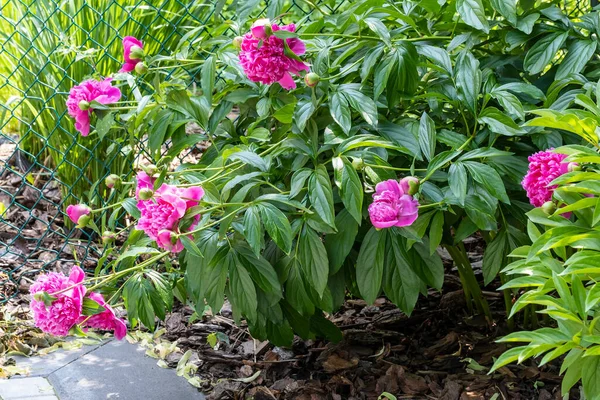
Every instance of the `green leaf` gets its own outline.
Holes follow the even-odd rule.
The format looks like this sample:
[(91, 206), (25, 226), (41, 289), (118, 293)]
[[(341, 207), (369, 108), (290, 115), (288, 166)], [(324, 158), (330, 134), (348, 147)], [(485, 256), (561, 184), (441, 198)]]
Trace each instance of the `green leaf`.
[(286, 301), (300, 314), (307, 317), (315, 313), (315, 307), (306, 291), (300, 270), (301, 266), (294, 257), (291, 262), (292, 264), (285, 286)]
[(139, 255), (146, 254), (156, 254), (161, 252), (155, 248), (147, 247), (132, 247), (123, 253), (117, 258), (116, 263), (118, 263), (121, 261), (131, 257), (138, 257)]
[(435, 123), (429, 116), (425, 111), (421, 117), (420, 121), (419, 130), (419, 144), (422, 152), (426, 159), (430, 162), (435, 153), (436, 141), (436, 136)]
[(244, 236), (257, 257), (260, 253), (262, 242), (262, 232), (260, 218), (260, 211), (258, 206), (250, 206), (246, 211), (244, 215), (244, 219), (243, 223), (244, 229)]
[(291, 186), (290, 193), (289, 197), (292, 198), (296, 197), (301, 191), (303, 189), (306, 182), (312, 174), (312, 171), (306, 168), (302, 168), (294, 172), (291, 179)]
[(563, 45), (569, 34), (568, 32), (555, 32), (549, 34), (538, 40), (535, 43), (527, 53), (524, 60), (524, 68), (531, 74), (540, 74), (552, 60)]
[(237, 255), (237, 259), (251, 275), (253, 281), (261, 290), (275, 298), (281, 298), (281, 285), (277, 273), (271, 264), (261, 255), (255, 255), (248, 246), (240, 244), (236, 246), (235, 251)]
[(103, 138), (115, 124), (115, 121), (113, 112), (109, 112), (98, 118), (95, 126), (99, 136), (99, 140), (102, 140)]
[(345, 209), (343, 209), (336, 217), (335, 224), (338, 229), (338, 232), (334, 234), (329, 234), (325, 236), (325, 248), (327, 250), (331, 274), (335, 274), (340, 269), (351, 250), (352, 250), (357, 233), (359, 225), (352, 215)]
[(524, 119), (525, 115), (524, 109), (522, 104), (518, 98), (514, 95), (508, 91), (496, 90), (492, 90), (491, 94), (502, 106), (506, 112), (515, 116), (521, 119)]
[(83, 298), (82, 309), (82, 315), (86, 316), (90, 316), (94, 315), (99, 314), (107, 310), (95, 301), (88, 297)]
[[(455, 67), (455, 77), (456, 87), (460, 98), (464, 103), (469, 111), (473, 114), (477, 114), (477, 100), (481, 87), (481, 72), (479, 68), (479, 62), (470, 52), (464, 51), (458, 55)], [(472, 0), (478, 2), (480, 0)]]
[(371, 30), (379, 36), (386, 44), (391, 45), (390, 33), (386, 27), (380, 19), (376, 18), (368, 17), (363, 20)]
[(457, 162), (450, 165), (449, 171), (448, 178), (449, 185), (452, 192), (457, 198), (460, 204), (463, 205), (465, 201), (467, 192), (467, 176), (466, 169), (461, 162)]
[(421, 282), (418, 276), (413, 271), (410, 266), (411, 263), (405, 248), (404, 239), (400, 236), (389, 235), (389, 240), (386, 250), (386, 256), (384, 264), (383, 289), (392, 302), (398, 306), (405, 314), (410, 315), (413, 311), (419, 295), (419, 290), (421, 286)]
[(243, 150), (245, 151), (240, 151), (234, 152), (225, 157), (226, 154), (224, 152), (224, 158), (231, 160), (238, 160), (246, 164), (250, 165), (259, 169), (264, 172), (266, 172), (270, 169), (265, 161), (257, 154), (250, 151)]
[(528, 346), (519, 346), (510, 349), (504, 352), (495, 362), (490, 370), (490, 374), (491, 373), (500, 368), (508, 364), (518, 360), (520, 355)]
[(325, 247), (321, 239), (318, 235), (312, 228), (305, 226), (301, 233), (299, 241), (299, 255), (302, 267), (303, 274), (308, 283), (315, 289), (319, 296), (322, 296), (327, 284), (329, 269), (327, 254)]
[(214, 88), (214, 83), (216, 67), (216, 58), (210, 55), (205, 61), (202, 67), (201, 78), (201, 83), (202, 91), (208, 105), (212, 105), (212, 96)]
[(516, 27), (517, 27), (517, 29), (523, 32), (528, 35), (532, 32), (535, 22), (539, 19), (540, 15), (539, 13), (533, 13), (518, 19)]
[(273, 35), (277, 37), (278, 38), (283, 39), (298, 38), (298, 34), (296, 32), (292, 32), (285, 30), (278, 30), (273, 32)]
[(154, 119), (153, 124), (150, 126), (148, 134), (148, 145), (150, 150), (153, 155), (157, 154), (159, 152), (164, 141), (167, 130), (174, 118), (174, 115), (172, 111), (168, 109), (163, 109), (158, 113)]
[(443, 234), (444, 220), (444, 211), (438, 211), (434, 216), (431, 223), (429, 231), (430, 247), (430, 254), (434, 254), (441, 242)]
[(311, 328), (315, 331), (321, 336), (334, 343), (340, 342), (343, 338), (341, 330), (333, 323), (324, 317), (321, 312), (317, 312), (311, 317), (310, 322)]
[(435, 46), (427, 45), (421, 45), (421, 44), (417, 47), (417, 51), (422, 55), (433, 61), (436, 64), (444, 69), (448, 73), (451, 77), (453, 73), (452, 63), (450, 57), (448, 53), (445, 49)]
[(481, 0), (457, 0), (456, 4), (456, 8), (459, 14), (465, 23), (470, 26), (476, 29), (489, 33), (489, 25), (485, 15), (485, 10)]
[(351, 119), (350, 110), (347, 98), (343, 94), (339, 92), (335, 92), (330, 96), (329, 106), (331, 115), (335, 121), (342, 129), (347, 135), (351, 128)]
[(560, 64), (556, 73), (555, 80), (559, 80), (564, 79), (573, 74), (577, 74), (582, 71), (596, 51), (597, 45), (597, 41), (587, 40), (575, 40), (568, 48), (568, 52), (566, 57)]
[(354, 167), (344, 155), (340, 157), (334, 157), (332, 160), (332, 165), (334, 169), (335, 184), (339, 187), (344, 205), (349, 212), (359, 224), (362, 220), (363, 190), (362, 183)]
[(517, 125), (511, 118), (494, 107), (488, 107), (479, 114), (479, 122), (487, 125), (492, 132), (507, 136), (517, 136), (525, 134), (527, 132)]
[(179, 237), (185, 249), (189, 252), (194, 253), (195, 256), (202, 257), (202, 253), (196, 244), (190, 239), (186, 236), (185, 235), (180, 237)]
[(416, 274), (428, 285), (436, 289), (440, 290), (443, 284), (444, 278), (444, 267), (441, 259), (437, 252), (431, 254), (429, 241), (427, 238), (423, 238), (421, 243), (417, 243), (413, 244), (413, 254), (411, 266)]
[(504, 183), (496, 170), (488, 165), (471, 161), (464, 161), (463, 164), (469, 171), (473, 177), (473, 179), (481, 184), (488, 192), (501, 201), (507, 204), (511, 204), (506, 192)]
[(308, 187), (309, 191), (308, 194), (312, 205), (319, 217), (328, 225), (335, 228), (334, 218), (335, 219), (332, 188), (328, 172), (324, 165), (318, 165), (309, 179)]
[(517, 9), (515, 0), (491, 0), (492, 7), (504, 17), (513, 26), (517, 24)]
[(289, 222), (285, 214), (276, 207), (270, 203), (264, 202), (256, 204), (256, 207), (259, 207), (260, 212), (265, 228), (269, 235), (281, 250), (283, 250), (287, 255), (291, 251), (292, 241), (292, 230)]
[(305, 130), (306, 125), (310, 119), (315, 110), (315, 106), (313, 102), (309, 100), (306, 101), (302, 100), (298, 102), (298, 106), (294, 114), (293, 119), (299, 131), (302, 132)]
[(233, 297), (232, 304), (235, 304), (240, 309), (241, 313), (251, 320), (255, 320), (257, 315), (257, 310), (258, 306), (256, 290), (249, 273), (243, 266), (238, 263), (230, 265), (229, 276), (229, 295)]
[(277, 110), (272, 116), (280, 122), (286, 124), (291, 124), (293, 119), (295, 107), (296, 107), (296, 103), (288, 103), (282, 107)]
[(456, 157), (462, 152), (456, 151), (447, 150), (442, 152), (438, 154), (433, 158), (429, 164), (425, 175), (425, 179), (427, 179), (433, 175), (437, 170), (441, 168)]
[(386, 87), (389, 78), (392, 70), (393, 70), (396, 63), (396, 58), (391, 54), (389, 54), (376, 66), (374, 76), (374, 85), (373, 90), (374, 100), (376, 101), (383, 92)]
[(508, 249), (508, 237), (504, 229), (499, 231), (495, 238), (488, 244), (484, 252), (484, 255), (482, 267), (484, 278), (484, 284), (487, 285), (494, 280), (500, 270), (505, 266), (507, 249)]
[(233, 254), (228, 252), (228, 246), (222, 246), (217, 251), (214, 256), (210, 261), (204, 272), (203, 280), (205, 281), (205, 298), (208, 304), (212, 309), (214, 313), (219, 312), (223, 304), (224, 300), (225, 288), (227, 280), (228, 272), (230, 269), (235, 268), (235, 263)]
[(600, 396), (600, 355), (596, 355), (594, 356), (584, 357), (582, 360), (582, 377), (581, 377), (583, 388), (584, 393), (587, 399), (598, 399)]
[(127, 212), (130, 215), (134, 218), (138, 219), (141, 217), (141, 213), (137, 206), (137, 200), (133, 198), (128, 198), (124, 200), (123, 199), (122, 206)]
[(356, 280), (360, 292), (367, 304), (373, 304), (377, 297), (381, 289), (385, 252), (386, 235), (372, 226), (363, 240), (360, 250), (356, 266)]
[(346, 98), (351, 107), (358, 112), (359, 112), (363, 119), (370, 125), (377, 128), (378, 120), (378, 114), (377, 107), (374, 101), (357, 90), (349, 89), (345, 88), (342, 93)]

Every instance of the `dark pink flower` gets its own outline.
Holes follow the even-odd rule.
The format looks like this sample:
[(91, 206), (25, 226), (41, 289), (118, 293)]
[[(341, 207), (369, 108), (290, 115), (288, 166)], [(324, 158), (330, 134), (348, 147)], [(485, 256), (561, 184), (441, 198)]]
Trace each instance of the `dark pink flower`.
[(541, 206), (546, 202), (551, 200), (556, 186), (549, 186), (550, 182), (562, 175), (568, 172), (568, 163), (563, 162), (567, 155), (555, 153), (549, 150), (541, 151), (529, 156), (529, 169), (522, 182), (522, 186), (526, 191), (531, 204), (537, 207)]
[(75, 128), (84, 136), (88, 136), (90, 129), (90, 116), (93, 111), (93, 106), (90, 106), (90, 102), (95, 101), (102, 104), (109, 104), (117, 102), (121, 97), (121, 92), (118, 88), (111, 86), (111, 78), (100, 81), (92, 79), (81, 82), (80, 84), (71, 88), (66, 104), (67, 106), (69, 115), (75, 119)]
[(418, 202), (411, 196), (405, 193), (398, 181), (391, 179), (377, 184), (376, 188), (376, 192), (373, 196), (373, 202), (369, 207), (369, 213), (372, 224), (378, 229), (387, 228), (394, 226), (400, 227), (412, 225), (418, 216)]
[[(183, 247), (179, 241), (173, 244), (171, 240), (172, 233), (179, 233), (179, 224), (188, 209), (197, 205), (204, 194), (204, 190), (200, 187), (179, 188), (173, 185), (163, 184), (155, 193), (154, 198), (147, 200), (140, 200), (137, 205), (141, 215), (136, 228), (143, 231), (162, 248), (176, 252), (182, 251)], [(200, 215), (193, 216), (193, 221), (188, 230), (192, 230), (199, 223)], [(142, 185), (148, 184), (147, 179), (138, 179), (138, 187), (142, 181)]]
[(133, 71), (138, 63), (142, 62), (142, 58), (136, 54), (132, 54), (132, 48), (136, 47), (143, 50), (143, 42), (134, 37), (130, 36), (126, 36), (123, 40), (124, 54), (124, 58), (125, 62), (119, 72), (129, 72)]
[(106, 310), (102, 312), (89, 317), (82, 316), (80, 322), (86, 321), (82, 324), (86, 327), (97, 329), (113, 331), (116, 339), (121, 340), (127, 335), (127, 328), (124, 321), (116, 316), (113, 309), (105, 301), (103, 296), (99, 293), (91, 292), (88, 297), (93, 300)]
[(75, 205), (69, 205), (66, 210), (66, 212), (68, 216), (75, 224), (79, 224), (79, 220), (82, 216), (86, 216), (90, 214), (92, 210), (91, 209), (90, 207), (84, 204), (77, 204)]
[[(285, 55), (284, 40), (273, 35), (269, 36), (264, 24), (260, 19), (244, 37), (241, 44), (241, 50), (239, 55), (240, 63), (249, 79), (255, 82), (260, 82), (264, 84), (280, 83), (282, 87), (289, 90), (297, 87), (293, 79), (291, 74), (298, 74), (300, 70), (309, 71), (309, 66), (300, 61)], [(285, 39), (291, 52), (298, 56), (303, 55), (306, 50), (304, 43), (298, 38)], [(280, 30), (295, 31), (295, 24), (282, 26), (271, 24), (272, 33)]]
[[(74, 266), (71, 271), (69, 277), (58, 273), (50, 273), (39, 276), (35, 283), (31, 285), (30, 290), (32, 297), (30, 307), (33, 312), (35, 325), (45, 332), (58, 336), (66, 336), (71, 328), (76, 324), (81, 316), (83, 300), (86, 290), (82, 282), (86, 275), (80, 267)], [(36, 300), (35, 293), (47, 292), (45, 293), (56, 298), (48, 307), (42, 300)], [(64, 290), (64, 292), (56, 293)]]

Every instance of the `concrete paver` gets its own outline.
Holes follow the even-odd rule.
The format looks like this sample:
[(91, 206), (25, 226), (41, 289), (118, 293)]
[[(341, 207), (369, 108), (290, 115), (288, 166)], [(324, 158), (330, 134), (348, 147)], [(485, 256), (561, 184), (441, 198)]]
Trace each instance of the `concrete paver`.
[(0, 398), (4, 400), (58, 400), (51, 384), (46, 378), (40, 377), (34, 377), (30, 378), (14, 379), (4, 380), (0, 380)]

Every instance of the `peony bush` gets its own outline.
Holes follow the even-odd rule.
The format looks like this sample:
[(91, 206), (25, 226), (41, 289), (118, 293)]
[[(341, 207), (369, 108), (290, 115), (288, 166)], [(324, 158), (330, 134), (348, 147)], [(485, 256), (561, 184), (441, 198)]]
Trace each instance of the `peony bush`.
[[(88, 92), (74, 88), (67, 101), (78, 130), (90, 140), (102, 140), (107, 131), (118, 132), (140, 157), (133, 177), (110, 175), (104, 183), (113, 203), (104, 209), (81, 203), (67, 210), (69, 218), (83, 229), (94, 230), (106, 248), (93, 277), (77, 282), (79, 296), (66, 287), (45, 287), (36, 294), (40, 313), (64, 322), (51, 333), (64, 334), (78, 327), (112, 330), (122, 338), (125, 328), (112, 307), (122, 299), (131, 328), (141, 323), (150, 330), (172, 307), (174, 299), (194, 306), (197, 314), (218, 313), (227, 297), (237, 323), (244, 319), (254, 337), (282, 345), (290, 344), (295, 334), (305, 338), (317, 336), (339, 341), (342, 333), (325, 317), (337, 309), (347, 294), (372, 302), (383, 294), (410, 315), (420, 295), (443, 286), (444, 267), (437, 250), (445, 247), (458, 269), (469, 309), (492, 318), (480, 287), (494, 281), (512, 251), (529, 243), (527, 211), (550, 202), (566, 221), (570, 209), (554, 199), (555, 180), (576, 167), (552, 149), (581, 142), (581, 137), (566, 132), (561, 125), (526, 124), (528, 112), (544, 106), (556, 111), (568, 108), (590, 85), (589, 57), (554, 59), (561, 47), (588, 46), (595, 21), (592, 16), (573, 23), (545, 5), (519, 5), (519, 10), (474, 3), (482, 11), (474, 14), (454, 5), (421, 3), (401, 10), (389, 3), (353, 2), (337, 13), (307, 22), (289, 16), (240, 22), (237, 38), (226, 37), (215, 27), (214, 40), (180, 47), (170, 56), (144, 54), (143, 38), (124, 38), (123, 69), (110, 77), (93, 77)], [(473, 234), (486, 241), (482, 280), (475, 275), (462, 241)], [(198, 144), (205, 148), (198, 159), (175, 166), (173, 161)], [(197, 69), (199, 81), (192, 84), (178, 79), (178, 69)], [(507, 308), (515, 297), (514, 286), (504, 285)], [(65, 311), (54, 304), (67, 296)], [(110, 208), (109, 218), (95, 217)], [(511, 276), (505, 271), (500, 279), (507, 283)], [(45, 329), (43, 318), (35, 317), (39, 327)]]

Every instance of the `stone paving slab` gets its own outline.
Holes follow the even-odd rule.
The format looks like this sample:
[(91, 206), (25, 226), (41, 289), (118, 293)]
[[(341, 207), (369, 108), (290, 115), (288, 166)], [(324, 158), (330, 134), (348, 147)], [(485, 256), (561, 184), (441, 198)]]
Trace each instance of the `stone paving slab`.
[[(26, 377), (46, 377), (52, 373), (74, 361), (86, 354), (98, 348), (103, 343), (99, 343), (96, 345), (85, 345), (78, 349), (66, 350), (58, 350), (43, 356), (26, 357), (22, 356), (12, 356), (19, 367), (28, 368), (30, 374)], [(17, 375), (12, 378), (13, 379), (25, 378)]]
[[(187, 400), (204, 399), (203, 395), (183, 378), (176, 376), (175, 371), (171, 369), (163, 369), (156, 365), (156, 360), (144, 355), (145, 350), (136, 345), (132, 345), (124, 341), (113, 340), (82, 356), (76, 360), (50, 374), (48, 378), (55, 390), (60, 400), (104, 400), (108, 399), (133, 400), (157, 400), (176, 399)], [(47, 400), (36, 398), (34, 400)]]
[(60, 400), (56, 396), (53, 387), (47, 379), (42, 377), (31, 377), (33, 378), (28, 378), (4, 380), (0, 380), (0, 399), (5, 400)]

